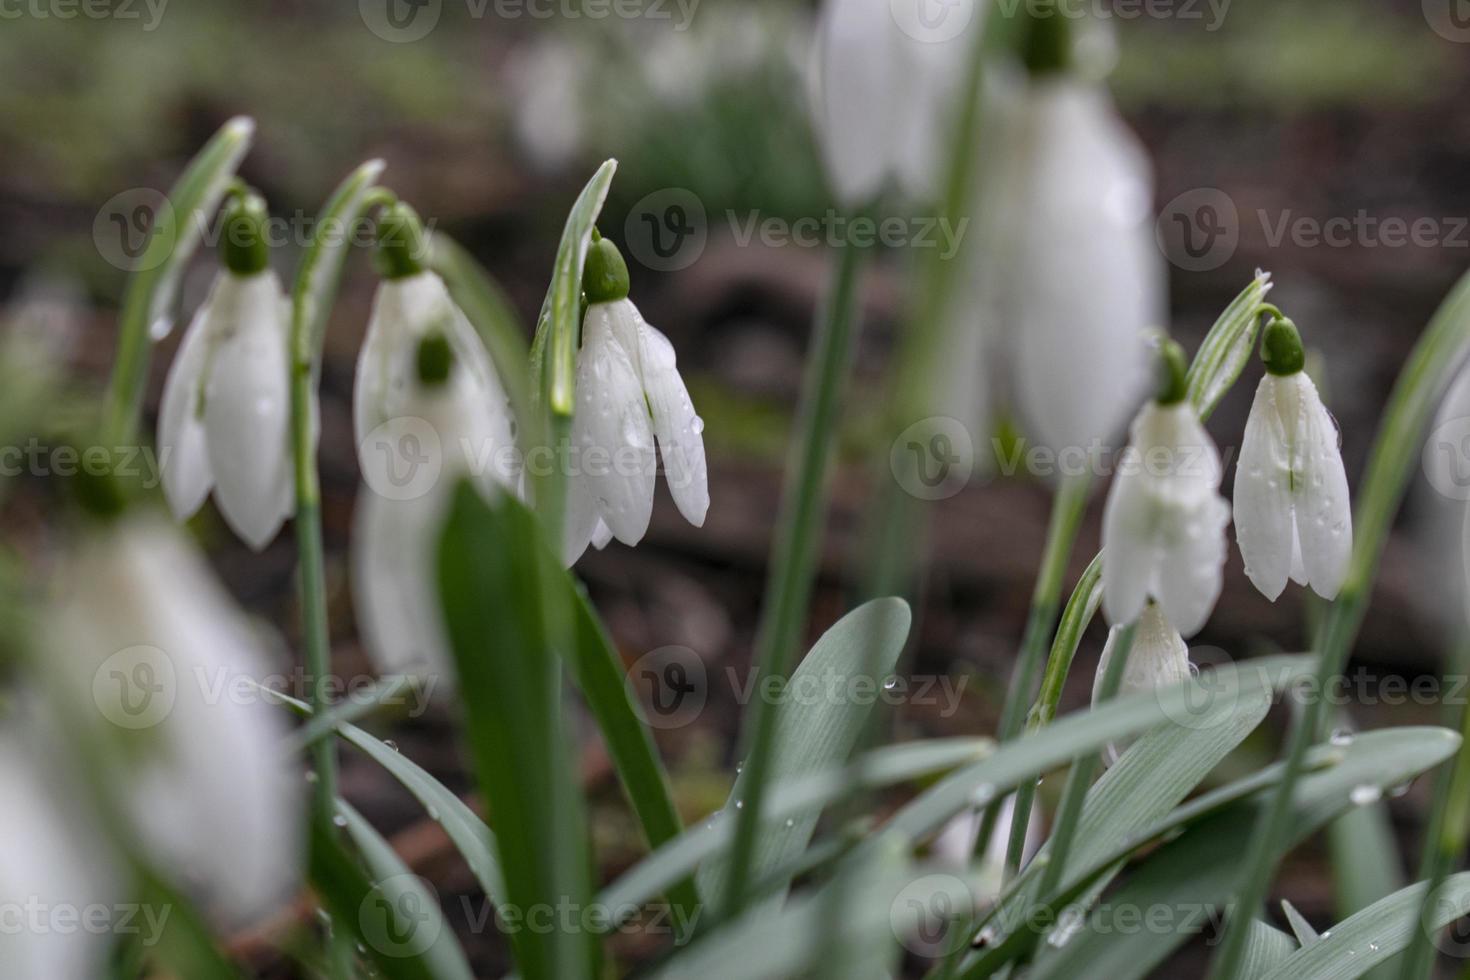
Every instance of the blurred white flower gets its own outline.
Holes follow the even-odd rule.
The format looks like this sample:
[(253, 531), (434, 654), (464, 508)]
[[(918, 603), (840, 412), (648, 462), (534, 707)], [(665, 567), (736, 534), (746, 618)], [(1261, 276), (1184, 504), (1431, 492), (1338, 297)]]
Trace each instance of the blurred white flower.
[[(577, 369), (577, 403), (570, 440), (577, 455), (576, 471), (569, 480), (564, 558), (569, 565), (582, 554), (590, 540), (606, 543), (610, 536), (634, 546), (645, 534), (650, 521), (656, 472), (655, 437), (661, 452), (667, 485), (681, 514), (693, 525), (702, 527), (710, 501), (702, 431), (703, 426), (677, 368), (674, 348), (662, 333), (645, 322), (627, 295), (627, 267), (611, 242), (601, 238), (589, 252), (587, 286), (589, 304), (585, 318)], [(597, 269), (613, 269), (606, 288)]]
[[(1140, 616), (1118, 691), (1118, 696), (1151, 691), (1183, 682), (1192, 676), (1187, 646), (1183, 638), (1169, 622), (1160, 606), (1150, 601)], [(1091, 702), (1093, 707), (1098, 707), (1104, 677), (1114, 654), (1118, 635), (1124, 627), (1115, 624), (1110, 630), (1095, 675)], [(1108, 744), (1104, 754), (1106, 765), (1113, 765), (1131, 741)]]
[[(1104, 608), (1111, 623), (1124, 625), (1140, 617), (1150, 597), (1186, 637), (1201, 629), (1220, 594), (1230, 508), (1219, 492), (1222, 475), (1219, 453), (1188, 401), (1182, 398), (1167, 405), (1150, 399), (1132, 423), (1130, 444), (1122, 456), (1106, 502), (1102, 529)], [(1178, 372), (1182, 376), (1182, 352)]]
[(157, 438), (165, 496), (175, 517), (181, 521), (195, 514), (213, 487), (217, 504), (228, 525), (253, 549), (262, 549), (276, 534), (293, 507), (293, 469), (289, 441), (290, 403), (288, 337), (290, 310), (276, 274), (267, 269), (245, 275), (229, 270), (220, 271), (209, 296), (192, 321), (167, 376), (160, 412)]
[[(57, 794), (58, 773), (43, 769), (35, 746), (8, 731), (0, 736), (0, 785), (5, 786), (6, 802), (0, 809), (0, 899), (8, 913), (0, 946), (0, 965), (6, 977), (57, 980), (85, 980), (108, 975), (106, 964), (113, 937), (105, 932), (88, 929), (67, 930), (54, 927), (58, 916), (68, 915), (78, 922), (89, 909), (112, 906), (125, 894), (118, 867), (99, 839), (96, 828), (80, 825), (86, 808)], [(35, 902), (39, 922), (25, 911), (26, 904)]]
[(1046, 76), (1031, 81), (1011, 95), (993, 152), (998, 156), (981, 215), (985, 245), (979, 277), (981, 327), (992, 334), (990, 371), (996, 387), (1009, 396), (1024, 431), (1034, 441), (1058, 451), (1106, 445), (1135, 410), (1148, 385), (1147, 330), (1163, 325), (1166, 281), (1164, 258), (1155, 245), (1151, 220), (1152, 174), (1141, 145), (1118, 117), (1104, 87), (1069, 77)]
[(851, 208), (872, 202), (891, 179), (916, 200), (934, 199), (948, 148), (949, 115), (972, 43), (969, 31), (953, 37), (921, 39), (903, 30), (887, 4), (870, 0), (826, 0), (819, 17), (810, 75), (815, 133), (827, 172), (839, 201)]
[(589, 53), (566, 35), (549, 34), (536, 41), (517, 46), (507, 61), (507, 86), (511, 94), (512, 130), (534, 163), (541, 168), (555, 170), (567, 165), (582, 148), (584, 127), (584, 95), (588, 81)]
[(64, 705), (91, 724), (92, 742), (106, 751), (103, 790), (128, 824), (126, 834), (140, 844), (149, 862), (177, 886), (197, 897), (216, 921), (231, 927), (244, 925), (295, 890), (302, 849), (301, 777), (282, 750), (288, 730), (282, 708), (269, 704), (252, 682), (263, 679), (270, 666), (260, 643), (199, 554), (176, 528), (150, 515), (131, 514), (95, 530), (74, 549), (58, 579), (64, 593), (53, 613), (55, 647), (48, 658), (63, 686)]
[(449, 294), (441, 278), (432, 272), (420, 271), (411, 275), (383, 280), (378, 288), (367, 332), (357, 363), (354, 391), (354, 424), (360, 464), (364, 472), (382, 462), (368, 457), (373, 450), (369, 438), (379, 426), (413, 414), (417, 396), (416, 361), (419, 342), (436, 330), (448, 339), (457, 366), (455, 388), (462, 395), (461, 406), (477, 418), (467, 423), (481, 443), (465, 448), (476, 460), (491, 466), (504, 485), (513, 486), (518, 482), (513, 417), (506, 392), (481, 339)]
[[(1014, 818), (1015, 796), (1011, 794), (1001, 803), (996, 823), (979, 864), (975, 897), (983, 901), (999, 896), (1003, 885), (1004, 863)], [(936, 860), (951, 868), (962, 869), (970, 867), (982, 816), (982, 810), (971, 810), (953, 817), (935, 838), (931, 851)], [(1022, 858), (1023, 864), (1035, 853), (1041, 842), (1041, 821), (1039, 809), (1033, 806), (1029, 814)]]
[(1322, 598), (1333, 599), (1346, 576), (1352, 549), (1352, 524), (1348, 488), (1335, 424), (1304, 369), (1300, 342), (1288, 321), (1277, 319), (1268, 325), (1263, 344), (1271, 345), (1274, 335), (1289, 331), (1290, 336), (1278, 342), (1294, 353), (1282, 368), (1269, 367), (1257, 390), (1244, 433), (1234, 487), (1234, 513), (1237, 538), (1248, 578), (1266, 597), (1274, 601), (1284, 589), (1288, 577), (1302, 585), (1310, 585)]
[[(416, 367), (401, 407), (406, 425), (397, 433), (391, 423), (385, 435), (390, 446), (410, 437), (418, 440), (414, 460), (375, 459), (363, 469), (366, 482), (358, 498), (351, 541), (354, 609), (367, 652), (381, 671), (427, 676), (448, 682), (455, 676), (439, 600), (435, 559), (440, 534), (457, 480), (469, 475), (486, 496), (496, 492), (501, 475), (472, 454), (495, 439), (495, 422), (484, 410), (482, 390), (469, 369), (454, 357), (442, 355), (443, 377), (436, 368), (427, 380)], [(402, 462), (416, 468), (409, 480), (394, 480), (391, 473)], [(446, 355), (449, 347), (440, 334), (425, 341), (425, 346), (442, 343)]]

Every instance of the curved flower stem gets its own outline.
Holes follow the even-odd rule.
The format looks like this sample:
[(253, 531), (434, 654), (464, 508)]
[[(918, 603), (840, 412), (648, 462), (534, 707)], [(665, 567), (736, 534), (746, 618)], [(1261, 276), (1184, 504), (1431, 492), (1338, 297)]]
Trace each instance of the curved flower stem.
[[(1430, 975), (1434, 951), (1431, 941), (1433, 931), (1421, 925), (1427, 921), (1434, 906), (1435, 894), (1453, 867), (1457, 867), (1465, 854), (1467, 838), (1470, 833), (1470, 751), (1461, 750), (1456, 756), (1453, 765), (1441, 770), (1436, 780), (1418, 879), (1427, 882), (1420, 925), (1403, 957), (1401, 976), (1406, 980), (1419, 980)], [(1447, 707), (1445, 721), (1449, 727), (1457, 728), (1470, 745), (1470, 710), (1463, 705)], [(1454, 668), (1463, 675), (1470, 669), (1470, 640), (1461, 639), (1454, 654)]]
[[(1049, 646), (1066, 569), (1087, 502), (1090, 475), (1065, 476), (1054, 498), (1041, 565), (1035, 585), (1022, 643), (1011, 677), (997, 735), (1002, 743), (1019, 735), (1025, 717), (1025, 708), (1030, 704), (1042, 658)], [(975, 855), (983, 854), (993, 833), (1001, 803), (998, 799), (987, 807), (975, 845)], [(1029, 812), (1030, 795), (1021, 790), (1017, 797), (1025, 795)]]
[[(348, 238), (339, 232), (365, 214), (369, 192), (384, 166), (376, 159), (359, 167), (334, 192), (319, 217), (317, 231), (304, 256), (292, 292), (291, 335), (291, 449), (295, 475), (296, 533), (299, 556), (299, 581), (305, 666), (310, 679), (307, 700), (315, 714), (327, 710), (330, 687), (330, 645), (325, 586), (319, 478), (316, 455), (316, 381), (322, 335), (345, 257)], [(311, 748), (315, 776), (313, 805), (319, 819), (332, 822), (337, 792), (335, 744), (331, 739), (315, 742)]]
[[(851, 245), (839, 250), (824, 308), (819, 316), (803, 387), (803, 398), (793, 450), (793, 464), (783, 497), (753, 665), (758, 679), (787, 677), (809, 605), (824, 515), (829, 465), (837, 438), (839, 401), (847, 380), (857, 323), (859, 271), (865, 250)], [(777, 718), (776, 706), (758, 695), (749, 703), (745, 725), (745, 780), (747, 792), (738, 813), (732, 846), (729, 876), (720, 912), (722, 920), (736, 916), (746, 905), (751, 877), (751, 865), (773, 752)]]
[[(1354, 521), (1354, 548), (1347, 578), (1325, 619), (1318, 645), (1318, 662), (1313, 691), (1322, 692), (1342, 670), (1367, 607), (1383, 546), (1419, 455), (1423, 432), (1449, 379), (1470, 344), (1470, 274), (1461, 278), (1434, 316), (1398, 379), (1374, 445), (1360, 493)], [(1303, 770), (1307, 749), (1319, 736), (1325, 720), (1323, 697), (1308, 695), (1294, 723), (1286, 746), (1282, 780), (1252, 837), (1243, 875), (1210, 976), (1219, 980), (1236, 978), (1244, 955), (1251, 918), (1264, 899), (1273, 867), (1289, 837), (1292, 792)]]

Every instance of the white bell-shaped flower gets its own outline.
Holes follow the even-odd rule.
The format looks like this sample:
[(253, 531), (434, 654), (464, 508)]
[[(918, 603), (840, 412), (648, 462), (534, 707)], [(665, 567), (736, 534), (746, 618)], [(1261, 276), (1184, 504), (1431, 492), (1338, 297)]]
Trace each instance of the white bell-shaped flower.
[(989, 317), (997, 388), (1008, 394), (1024, 431), (1033, 441), (1059, 452), (1093, 449), (1116, 437), (1148, 389), (1147, 331), (1162, 325), (1166, 298), (1166, 267), (1152, 235), (1152, 172), (1142, 146), (1119, 118), (1104, 87), (1063, 74), (1033, 78), (1018, 96), (992, 152), (1001, 157), (989, 186), (982, 260), (991, 260), (980, 274), (982, 315)]
[(265, 240), (260, 231), (265, 204), (252, 195), (234, 205), (226, 219), (224, 241), (227, 268), (219, 274), (209, 296), (188, 329), (166, 379), (157, 435), (165, 496), (176, 519), (183, 520), (195, 514), (212, 488), (222, 515), (235, 533), (257, 551), (274, 537), (293, 508), (290, 426), (289, 307), (277, 275), (266, 266)]
[(490, 464), (507, 487), (518, 483), (513, 416), (506, 391), (480, 337), (448, 293), (442, 278), (422, 266), (424, 252), (422, 227), (412, 209), (400, 203), (389, 208), (379, 220), (379, 266), (385, 277), (378, 289), (357, 366), (354, 388), (354, 425), (360, 464), (364, 471), (382, 463), (367, 457), (379, 440), (372, 438), (376, 429), (405, 415), (416, 390), (416, 358), (420, 342), (434, 332), (446, 337), (464, 377), (458, 384), (468, 385), (467, 409), (482, 417), (475, 426), (489, 441), (474, 451)]
[(916, 199), (935, 198), (947, 149), (954, 100), (980, 19), (974, 0), (959, 0), (940, 9), (940, 23), (927, 25), (901, 4), (890, 4), (884, 0), (826, 0), (819, 20), (810, 76), (815, 131), (826, 169), (838, 199), (850, 208), (871, 202), (891, 180)]
[(609, 534), (628, 545), (638, 544), (650, 523), (656, 470), (655, 439), (663, 462), (666, 481), (680, 513), (695, 527), (703, 524), (709, 504), (708, 481), (702, 432), (703, 426), (677, 368), (673, 347), (662, 333), (646, 323), (629, 298), (627, 268), (612, 242), (600, 238), (589, 251), (584, 282), (588, 303), (577, 367), (577, 402), (570, 441), (576, 456), (568, 490), (564, 557), (571, 564), (592, 540), (606, 543)]
[[(1184, 682), (1193, 675), (1185, 640), (1172, 626), (1159, 605), (1149, 602), (1140, 616), (1118, 690), (1118, 696), (1150, 691)], [(1093, 687), (1092, 700), (1093, 708), (1100, 703), (1103, 680), (1116, 651), (1117, 638), (1123, 627), (1114, 625), (1110, 631), (1098, 665)], [(1113, 765), (1129, 743), (1121, 742), (1107, 745), (1104, 755), (1107, 765)]]
[[(973, 869), (976, 877), (972, 886), (976, 899), (989, 900), (999, 895), (1004, 884), (1004, 866), (1014, 819), (1015, 796), (1011, 795), (1002, 800), (995, 824), (978, 867)], [(937, 861), (953, 869), (971, 869), (974, 863), (973, 854), (984, 810), (970, 810), (958, 815), (945, 824), (933, 841), (931, 853)], [(1033, 856), (1042, 843), (1042, 826), (1039, 808), (1033, 806), (1029, 813), (1022, 856), (1023, 864)]]
[(1219, 453), (1184, 395), (1184, 356), (1176, 343), (1165, 342), (1162, 357), (1164, 380), (1159, 398), (1148, 402), (1132, 423), (1130, 444), (1122, 455), (1106, 502), (1102, 527), (1104, 609), (1112, 624), (1126, 624), (1140, 617), (1151, 597), (1184, 636), (1192, 636), (1204, 625), (1221, 591), (1230, 508), (1219, 492), (1222, 470)]
[(0, 735), (0, 785), (5, 786), (5, 803), (0, 808), (0, 897), (7, 915), (0, 943), (0, 964), (6, 977), (84, 980), (108, 975), (106, 964), (113, 937), (101, 929), (58, 928), (65, 915), (77, 924), (99, 907), (119, 911), (114, 903), (126, 894), (118, 866), (104, 846), (97, 828), (84, 823), (86, 808), (71, 796), (57, 793), (58, 773), (41, 768), (45, 765), (32, 741), (10, 733)]
[(271, 668), (264, 648), (201, 556), (176, 528), (149, 515), (123, 514), (82, 540), (61, 571), (50, 662), (55, 668), (67, 706), (109, 753), (102, 768), (105, 791), (153, 866), (198, 900), (217, 922), (230, 927), (243, 925), (270, 909), (297, 887), (303, 839), (302, 779), (283, 750), (287, 716), (256, 687)]
[(1234, 514), (1237, 538), (1248, 578), (1266, 597), (1274, 601), (1283, 591), (1288, 578), (1311, 588), (1324, 598), (1334, 598), (1346, 576), (1352, 549), (1352, 521), (1347, 481), (1340, 451), (1338, 429), (1305, 371), (1302, 345), (1295, 326), (1283, 318), (1275, 318), (1264, 331), (1261, 351), (1268, 369), (1257, 390), (1244, 433), (1234, 487)]
[(435, 559), (440, 534), (458, 480), (469, 475), (487, 497), (501, 486), (501, 476), (482, 454), (498, 438), (493, 421), (484, 410), (482, 390), (469, 369), (458, 360), (447, 337), (435, 333), (424, 339), (401, 408), (402, 414), (378, 430), (381, 441), (367, 452), (363, 487), (358, 497), (352, 539), (352, 588), (357, 619), (367, 652), (381, 671), (394, 674), (413, 674), (449, 684), (455, 674), (437, 589)]

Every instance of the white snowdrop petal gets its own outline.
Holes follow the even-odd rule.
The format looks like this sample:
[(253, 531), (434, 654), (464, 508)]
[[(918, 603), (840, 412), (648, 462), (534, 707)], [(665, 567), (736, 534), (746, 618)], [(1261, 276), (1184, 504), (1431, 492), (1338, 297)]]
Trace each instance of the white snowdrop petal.
[[(1186, 681), (1191, 675), (1187, 645), (1157, 604), (1148, 604), (1138, 619), (1137, 628), (1119, 686), (1118, 695), (1150, 691)], [(1095, 675), (1091, 702), (1094, 708), (1101, 702), (1102, 684), (1116, 651), (1117, 638), (1123, 627), (1115, 625), (1110, 631)], [(1109, 743), (1104, 753), (1105, 762), (1111, 767), (1132, 740)]]
[(593, 529), (591, 540), (592, 545), (598, 550), (604, 549), (613, 539), (613, 534), (611, 528), (599, 517)]
[(157, 443), (164, 495), (175, 518), (183, 521), (199, 511), (213, 484), (206, 443), (205, 424), (199, 409), (211, 341), (208, 322), (211, 302), (207, 300), (188, 327), (167, 376), (160, 408)]
[(639, 356), (644, 388), (651, 413), (651, 423), (658, 442), (667, 484), (682, 515), (696, 527), (703, 525), (709, 505), (708, 481), (701, 420), (694, 410), (687, 388), (677, 370), (675, 353), (671, 343), (661, 332), (640, 320), (638, 335), (640, 345)]
[(1227, 551), (1225, 531), (1230, 515), (1229, 506), (1217, 494), (1211, 493), (1191, 505), (1169, 513), (1161, 532), (1166, 536), (1155, 584), (1155, 595), (1162, 610), (1184, 636), (1192, 636), (1203, 627), (1219, 596), (1223, 583), (1223, 568)]
[(210, 468), (214, 475), (216, 500), (227, 523), (252, 549), (259, 550), (274, 537), (290, 510), (292, 473), (289, 438), (290, 404), (287, 323), (283, 320), (282, 291), (274, 272), (265, 272), (247, 279), (237, 279), (231, 307), (215, 304), (214, 316), (224, 318), (218, 324), (218, 338), (205, 388), (205, 427)]
[(891, 18), (887, 10), (875, 10), (870, 0), (831, 0), (823, 7), (816, 33), (813, 110), (815, 134), (829, 178), (839, 199), (849, 206), (861, 204), (875, 196), (882, 186), (891, 156), (889, 150), (891, 139), (889, 106), (895, 101), (895, 88), (903, 83), (897, 70)]
[(630, 354), (615, 338), (607, 303), (590, 306), (584, 327), (584, 342), (578, 360), (577, 404), (572, 427), (572, 443), (578, 453), (577, 463), (602, 519), (620, 541), (635, 546), (646, 533), (651, 517), (656, 462), (653, 435), (643, 390)]
[(605, 526), (600, 519), (593, 496), (580, 475), (567, 478), (562, 557), (564, 565), (570, 568), (582, 556), (593, 539), (595, 530)]
[(1243, 436), (1233, 493), (1233, 506), (1237, 540), (1249, 579), (1264, 596), (1274, 602), (1284, 589), (1292, 567), (1295, 533), (1289, 489), (1290, 470), (1276, 407), (1276, 389), (1280, 379), (1268, 373), (1258, 386)]
[(1154, 504), (1150, 497), (1146, 476), (1137, 463), (1137, 454), (1131, 446), (1125, 454), (1106, 501), (1102, 529), (1103, 562), (1102, 569), (1104, 610), (1110, 623), (1124, 625), (1136, 619), (1143, 610), (1153, 580), (1156, 549), (1152, 534), (1152, 515)]
[(1302, 481), (1296, 513), (1296, 520), (1304, 571), (1311, 586), (1322, 598), (1333, 599), (1346, 578), (1352, 550), (1352, 517), (1347, 481), (1338, 443), (1338, 431), (1309, 378), (1302, 371), (1302, 426), (1298, 435)]

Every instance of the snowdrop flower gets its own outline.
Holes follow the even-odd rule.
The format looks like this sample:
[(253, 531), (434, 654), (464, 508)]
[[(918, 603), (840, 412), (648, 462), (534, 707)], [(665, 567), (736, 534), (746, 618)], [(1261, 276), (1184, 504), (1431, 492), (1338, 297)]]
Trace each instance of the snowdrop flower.
[[(1193, 674), (1185, 641), (1170, 623), (1159, 605), (1149, 601), (1140, 616), (1118, 691), (1118, 696), (1155, 690), (1187, 681)], [(1100, 704), (1103, 680), (1114, 655), (1117, 638), (1124, 627), (1115, 625), (1110, 630), (1095, 676), (1092, 697), (1093, 708)], [(1112, 766), (1131, 741), (1108, 745), (1104, 753), (1105, 764)]]
[(1033, 441), (1059, 451), (1070, 448), (1088, 449), (1114, 437), (1148, 389), (1147, 331), (1163, 321), (1166, 279), (1164, 260), (1155, 243), (1150, 215), (1153, 175), (1137, 140), (1118, 117), (1104, 87), (1069, 75), (1048, 73), (1030, 80), (1003, 124), (989, 206), (982, 207), (988, 266), (979, 273), (979, 311), (991, 336), (993, 382), (1010, 399), (1024, 431)]
[(1124, 452), (1106, 502), (1102, 528), (1104, 608), (1111, 623), (1123, 625), (1137, 620), (1151, 597), (1184, 636), (1191, 636), (1203, 626), (1219, 595), (1226, 552), (1225, 528), (1230, 518), (1230, 508), (1219, 492), (1222, 470), (1218, 451), (1185, 396), (1185, 355), (1176, 343), (1165, 341), (1160, 359), (1163, 379), (1158, 397), (1144, 406), (1131, 425), (1131, 443)]
[(64, 704), (89, 726), (93, 743), (108, 749), (103, 789), (126, 824), (126, 836), (138, 842), (151, 865), (199, 901), (222, 926), (244, 925), (295, 890), (301, 850), (301, 779), (281, 750), (287, 730), (283, 709), (268, 703), (251, 681), (265, 676), (270, 665), (262, 647), (203, 559), (178, 529), (149, 515), (123, 513), (97, 529), (75, 548), (59, 578), (64, 591), (53, 611), (55, 647), (47, 661), (56, 667)]
[(1263, 332), (1262, 355), (1267, 371), (1257, 390), (1245, 430), (1234, 488), (1234, 510), (1237, 538), (1248, 577), (1262, 594), (1274, 601), (1284, 589), (1288, 577), (1327, 599), (1334, 598), (1346, 576), (1352, 549), (1352, 527), (1348, 488), (1335, 424), (1303, 368), (1305, 358), (1297, 329), (1288, 319), (1275, 317)]
[(597, 239), (589, 250), (583, 282), (588, 303), (577, 367), (577, 405), (572, 424), (571, 443), (577, 455), (577, 470), (569, 481), (564, 558), (571, 565), (592, 541), (600, 547), (613, 537), (632, 546), (642, 539), (650, 522), (656, 470), (655, 438), (661, 452), (668, 487), (680, 512), (692, 525), (702, 526), (710, 502), (702, 432), (703, 427), (677, 369), (675, 353), (666, 336), (645, 322), (629, 298), (628, 270), (617, 248), (607, 239)]
[(197, 511), (212, 488), (220, 511), (231, 528), (251, 547), (259, 551), (274, 537), (293, 507), (289, 422), (290, 407), (288, 346), (289, 310), (280, 282), (267, 265), (264, 202), (254, 194), (237, 197), (225, 214), (223, 254), (225, 267), (187, 331), (165, 382), (157, 435), (165, 496), (176, 519), (185, 520)]
[[(827, 0), (820, 16), (810, 78), (816, 137), (835, 193), (847, 207), (870, 203), (891, 179), (916, 199), (933, 199), (941, 175), (938, 165), (946, 158), (947, 123), (955, 90), (963, 76), (966, 57), (972, 46), (970, 30), (952, 37), (930, 36), (916, 23), (903, 25), (884, 0)], [(957, 21), (968, 11), (972, 29), (977, 29), (980, 16), (971, 0), (946, 13)]]
[(466, 376), (455, 384), (467, 386), (464, 408), (479, 417), (475, 431), (487, 441), (472, 448), (477, 459), (496, 470), (497, 477), (509, 487), (517, 483), (513, 417), (504, 387), (478, 334), (451, 298), (442, 280), (422, 264), (427, 251), (419, 218), (409, 206), (396, 202), (379, 217), (379, 247), (374, 256), (383, 279), (375, 296), (371, 318), (357, 364), (354, 391), (354, 424), (360, 464), (365, 472), (381, 463), (368, 457), (385, 444), (373, 435), (376, 429), (406, 415), (417, 388), (416, 359), (420, 341), (436, 331), (448, 339), (456, 363), (462, 366)]
[[(998, 896), (1002, 890), (1005, 859), (1014, 818), (1015, 796), (1010, 794), (1001, 804), (996, 822), (977, 870), (976, 897), (984, 901)], [(965, 869), (971, 866), (982, 817), (982, 810), (971, 810), (952, 818), (935, 838), (931, 851), (936, 860), (953, 869)], [(1022, 858), (1023, 865), (1041, 845), (1041, 822), (1038, 808), (1033, 807), (1029, 814)]]
[[(74, 800), (60, 798), (56, 792), (57, 772), (42, 769), (37, 748), (10, 732), (0, 737), (0, 784), (5, 786), (6, 802), (0, 809), (0, 893), (9, 908), (18, 912), (22, 903), (33, 901), (50, 910), (110, 907), (122, 897), (123, 889), (117, 866), (101, 845), (97, 828), (80, 824), (86, 810)], [(8, 922), (0, 948), (0, 961), (6, 976), (82, 980), (108, 975), (106, 964), (112, 937), (90, 929), (64, 930), (19, 915)]]
[(364, 469), (365, 486), (358, 499), (352, 538), (353, 597), (359, 625), (368, 654), (383, 672), (452, 679), (453, 664), (440, 608), (435, 560), (439, 537), (458, 478), (471, 475), (482, 493), (490, 496), (500, 484), (495, 469), (477, 465), (473, 452), (494, 438), (495, 421), (485, 412), (479, 382), (457, 358), (446, 335), (434, 332), (419, 343), (414, 373), (404, 399), (403, 416), (383, 429), (384, 446), (415, 446), (411, 460), (385, 458)]

